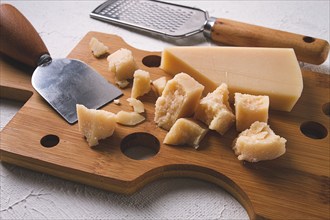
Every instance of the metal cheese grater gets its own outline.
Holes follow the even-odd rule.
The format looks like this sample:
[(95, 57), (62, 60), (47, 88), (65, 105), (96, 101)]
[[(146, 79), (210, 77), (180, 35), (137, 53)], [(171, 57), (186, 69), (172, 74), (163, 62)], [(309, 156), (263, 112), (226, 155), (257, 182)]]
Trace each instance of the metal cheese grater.
[(206, 23), (209, 17), (207, 12), (200, 9), (180, 5), (166, 2), (146, 0), (109, 0), (97, 7), (90, 15), (93, 18), (115, 23), (130, 27), (144, 30), (150, 32), (164, 35), (172, 37), (187, 37), (203, 31)]
[(250, 47), (264, 47), (293, 48), (298, 60), (314, 64), (321, 64), (326, 60), (329, 52), (329, 43), (325, 40), (315, 38), (254, 25), (244, 23), (222, 18), (209, 17), (206, 11), (196, 8), (165, 2), (154, 0), (109, 0), (102, 4), (89, 14), (91, 17), (97, 19), (153, 33), (164, 35), (170, 37), (186, 37), (203, 32), (205, 37), (223, 45)]

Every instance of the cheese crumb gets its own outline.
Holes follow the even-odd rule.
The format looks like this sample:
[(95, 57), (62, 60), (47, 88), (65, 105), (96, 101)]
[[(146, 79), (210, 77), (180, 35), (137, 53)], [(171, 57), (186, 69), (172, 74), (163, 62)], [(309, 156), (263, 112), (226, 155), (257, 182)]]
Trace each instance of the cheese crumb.
[(79, 131), (85, 136), (88, 143), (90, 147), (98, 145), (100, 139), (104, 139), (112, 135), (116, 127), (116, 114), (103, 110), (89, 109), (82, 105), (78, 104), (76, 106), (78, 122)]
[(139, 69), (134, 72), (134, 77), (132, 89), (131, 96), (132, 98), (136, 98), (142, 96), (150, 91), (151, 87), (150, 82), (151, 84), (150, 76), (149, 72), (145, 71)]
[(269, 97), (267, 96), (258, 95), (258, 96), (254, 95), (235, 93), (235, 105), (236, 123), (236, 127), (237, 131), (242, 131), (249, 128), (255, 121), (263, 122), (267, 123), (268, 119), (269, 101)]
[(257, 121), (252, 124), (250, 128), (245, 130), (239, 134), (238, 138), (234, 141), (233, 145), (233, 149), (239, 160), (245, 160), (251, 162), (257, 162), (263, 160), (271, 160), (276, 158), (284, 154), (286, 150), (285, 145), (287, 140), (275, 134), (266, 123)]
[(180, 73), (176, 75), (175, 74), (174, 78), (168, 81), (162, 94), (157, 100), (155, 106), (155, 115), (154, 120), (158, 126), (166, 130), (169, 130), (178, 118), (189, 117), (193, 115), (198, 104), (204, 88), (204, 86), (199, 83), (194, 79), (190, 76), (184, 73)]
[(144, 121), (145, 119), (145, 117), (136, 112), (119, 111), (116, 115), (116, 122), (123, 125), (129, 126), (133, 126), (138, 124)]
[(89, 43), (90, 49), (91, 49), (93, 54), (95, 57), (99, 57), (107, 53), (109, 48), (106, 46), (104, 44), (94, 37), (92, 37)]
[(190, 146), (192, 146), (196, 149), (198, 148), (201, 141), (207, 133), (208, 129), (196, 122), (191, 119), (183, 118), (181, 118), (176, 121), (167, 134), (163, 142), (164, 144), (175, 145), (182, 145), (186, 144)]
[(133, 107), (134, 111), (135, 112), (139, 113), (143, 113), (144, 111), (144, 105), (141, 101), (134, 98), (129, 98), (126, 100), (130, 103), (128, 104)]
[(228, 87), (224, 82), (211, 93), (208, 93), (206, 97), (202, 98), (197, 108), (194, 118), (195, 118), (203, 122), (209, 126), (209, 129), (217, 131), (219, 134), (224, 135), (230, 127), (234, 124), (235, 120), (235, 116), (232, 112), (228, 99), (229, 95)]
[(115, 73), (116, 81), (122, 81), (133, 78), (134, 71), (137, 69), (137, 64), (136, 64), (131, 51), (127, 49), (123, 48), (121, 48), (107, 57), (107, 59), (109, 63), (109, 70)]

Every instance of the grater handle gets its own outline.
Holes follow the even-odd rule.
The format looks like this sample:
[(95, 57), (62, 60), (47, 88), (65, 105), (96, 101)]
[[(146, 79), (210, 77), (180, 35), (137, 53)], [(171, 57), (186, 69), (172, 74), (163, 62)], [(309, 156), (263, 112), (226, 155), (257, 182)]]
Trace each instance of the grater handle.
[(209, 31), (205, 35), (210, 37), (214, 41), (223, 44), (228, 45), (250, 47), (268, 47), (289, 48), (293, 48), (299, 61), (305, 62), (318, 65), (323, 63), (327, 58), (329, 51), (329, 43), (325, 40), (278, 30), (263, 27), (240, 22), (221, 18), (211, 18), (206, 26), (210, 27)]

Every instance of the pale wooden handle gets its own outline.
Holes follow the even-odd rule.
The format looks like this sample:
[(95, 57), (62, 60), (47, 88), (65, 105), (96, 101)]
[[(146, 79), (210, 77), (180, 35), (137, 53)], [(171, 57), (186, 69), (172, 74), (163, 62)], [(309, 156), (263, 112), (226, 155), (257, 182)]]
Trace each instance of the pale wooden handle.
[(49, 54), (48, 50), (39, 35), (31, 24), (16, 8), (11, 5), (7, 4), (0, 4), (0, 26), (1, 30), (0, 45), (0, 52), (8, 56), (26, 64), (32, 67), (36, 67), (41, 56), (45, 54)]
[(263, 27), (221, 18), (217, 18), (211, 30), (211, 39), (217, 42), (228, 45), (250, 47), (266, 47), (289, 48), (293, 48), (296, 54), (298, 60), (313, 64), (321, 64), (326, 60), (329, 52), (329, 43), (324, 40), (301, 35), (278, 30), (271, 29)]

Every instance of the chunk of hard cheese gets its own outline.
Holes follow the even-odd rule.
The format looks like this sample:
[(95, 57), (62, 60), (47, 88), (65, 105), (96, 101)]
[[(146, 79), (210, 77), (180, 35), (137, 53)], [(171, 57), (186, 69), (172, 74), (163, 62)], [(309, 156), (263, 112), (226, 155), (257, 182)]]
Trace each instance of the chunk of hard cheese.
[(165, 137), (163, 143), (171, 145), (182, 145), (187, 144), (187, 145), (195, 147), (197, 149), (199, 146), (199, 144), (206, 134), (208, 130), (208, 129), (196, 122), (190, 119), (184, 118), (179, 118), (174, 124), (171, 128), (170, 130)]
[(269, 98), (268, 96), (264, 96), (258, 95), (260, 96), (251, 95), (247, 94), (235, 93), (235, 104), (236, 126), (236, 130), (238, 131), (242, 131), (249, 128), (255, 121), (263, 122), (267, 123), (268, 119), (269, 102)]
[(176, 75), (172, 79), (168, 81), (162, 94), (156, 101), (154, 122), (155, 121), (158, 126), (163, 128), (169, 130), (178, 118), (192, 116), (198, 104), (204, 88), (204, 86), (199, 83), (194, 79), (190, 76), (184, 73), (180, 73)]
[(116, 122), (123, 125), (130, 126), (134, 126), (144, 121), (145, 119), (145, 117), (136, 112), (119, 111), (116, 115)]
[(257, 162), (263, 160), (269, 160), (274, 159), (284, 154), (286, 150), (285, 145), (287, 140), (275, 134), (266, 123), (257, 121), (253, 123), (249, 129), (245, 130), (239, 134), (238, 138), (234, 142), (233, 149), (239, 160), (245, 160), (251, 162)]
[(78, 120), (78, 124), (79, 130), (86, 138), (89, 146), (94, 146), (98, 144), (100, 139), (104, 139), (112, 135), (115, 129), (116, 125), (116, 115), (110, 112), (102, 110), (88, 109), (85, 106), (77, 104), (76, 107)]
[(150, 76), (149, 72), (142, 70), (139, 69), (134, 72), (134, 77), (132, 90), (131, 94), (131, 98), (136, 98), (142, 96), (150, 91), (151, 87), (151, 83)]
[(206, 92), (210, 92), (217, 88), (221, 83), (227, 83), (231, 95), (236, 92), (257, 95), (268, 95), (270, 99), (270, 108), (278, 110), (291, 111), (301, 94), (303, 87), (303, 83), (301, 71), (293, 49), (279, 48), (255, 48), (233, 47), (173, 47), (165, 48), (162, 54), (161, 64), (160, 68), (173, 75), (181, 72), (185, 72), (190, 75), (205, 86)]
[(144, 105), (140, 100), (133, 98), (129, 98), (126, 100), (130, 103), (128, 104), (133, 107), (134, 111), (135, 112), (139, 113), (143, 113), (144, 111)]
[(232, 126), (235, 121), (235, 116), (232, 112), (228, 100), (228, 94), (229, 94), (227, 86), (224, 82), (218, 88), (211, 93), (209, 93), (206, 97), (202, 98), (198, 106), (194, 116), (197, 119), (203, 122), (209, 126), (209, 129), (216, 131), (222, 135)]
[(133, 77), (134, 72), (137, 68), (134, 58), (131, 51), (127, 49), (123, 48), (121, 48), (107, 57), (107, 59), (109, 63), (109, 70), (115, 73), (116, 81), (124, 81), (128, 79), (132, 79)]
[(162, 77), (161, 77), (153, 81), (152, 80), (153, 89), (156, 94), (156, 95), (161, 96), (164, 89), (166, 85), (166, 83), (167, 81), (165, 76), (164, 76)]
[(99, 57), (107, 53), (109, 48), (106, 46), (104, 44), (94, 37), (92, 37), (89, 43), (90, 49), (91, 49), (93, 54), (95, 57)]

